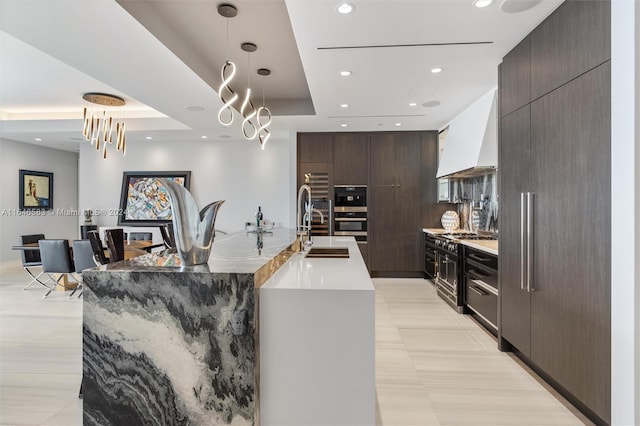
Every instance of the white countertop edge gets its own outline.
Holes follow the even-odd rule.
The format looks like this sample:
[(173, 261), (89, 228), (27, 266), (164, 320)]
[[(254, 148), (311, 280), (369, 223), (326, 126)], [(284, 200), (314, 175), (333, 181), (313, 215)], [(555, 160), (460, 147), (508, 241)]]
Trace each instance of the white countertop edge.
[(495, 249), (482, 245), (482, 240), (477, 241), (471, 240), (459, 240), (459, 243), (471, 247), (475, 249), (480, 250), (493, 255), (499, 256), (499, 251)]
[(348, 247), (350, 258), (305, 258), (306, 252), (293, 255), (283, 266), (261, 286), (261, 290), (289, 289), (306, 290), (344, 290), (375, 291), (373, 284), (354, 237), (326, 237), (314, 236), (313, 241), (313, 247)]

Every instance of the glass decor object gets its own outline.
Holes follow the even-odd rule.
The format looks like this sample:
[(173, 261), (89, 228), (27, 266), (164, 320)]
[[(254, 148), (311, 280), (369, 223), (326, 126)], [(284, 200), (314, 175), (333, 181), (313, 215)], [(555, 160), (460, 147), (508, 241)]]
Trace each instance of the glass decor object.
[(215, 234), (215, 222), (218, 211), (224, 200), (220, 200), (209, 204), (199, 211), (197, 203), (188, 190), (171, 180), (164, 178), (159, 178), (160, 183), (167, 189), (170, 201), (175, 240), (177, 253), (182, 261), (182, 265), (189, 266), (207, 264)]

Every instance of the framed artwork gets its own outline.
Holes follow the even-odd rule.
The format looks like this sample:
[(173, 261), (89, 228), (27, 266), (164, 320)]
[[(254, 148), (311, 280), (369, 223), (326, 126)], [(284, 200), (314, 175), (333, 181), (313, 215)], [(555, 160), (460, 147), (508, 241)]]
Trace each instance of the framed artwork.
[(49, 210), (53, 208), (53, 173), (19, 169), (19, 210)]
[(123, 177), (118, 215), (118, 226), (159, 226), (171, 222), (172, 218), (169, 196), (165, 188), (158, 182), (157, 178), (168, 178), (189, 189), (191, 171), (145, 172), (130, 172), (124, 171)]

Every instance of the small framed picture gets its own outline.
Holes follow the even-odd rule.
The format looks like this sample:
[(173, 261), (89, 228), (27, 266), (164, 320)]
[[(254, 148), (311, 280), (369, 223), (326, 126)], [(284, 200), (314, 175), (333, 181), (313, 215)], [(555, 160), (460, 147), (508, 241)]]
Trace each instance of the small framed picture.
[(19, 210), (49, 210), (53, 208), (53, 173), (19, 169)]
[(118, 226), (158, 226), (171, 222), (172, 217), (169, 197), (165, 188), (158, 182), (158, 178), (168, 178), (189, 189), (191, 171), (143, 172), (124, 171), (123, 175), (118, 222)]

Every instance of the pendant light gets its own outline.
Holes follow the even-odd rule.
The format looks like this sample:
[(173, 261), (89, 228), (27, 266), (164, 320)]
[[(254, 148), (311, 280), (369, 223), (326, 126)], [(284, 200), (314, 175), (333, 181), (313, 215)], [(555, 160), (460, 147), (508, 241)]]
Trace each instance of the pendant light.
[(219, 14), (226, 18), (226, 60), (221, 70), (221, 83), (218, 90), (218, 95), (220, 100), (223, 104), (218, 113), (218, 119), (221, 124), (225, 126), (231, 125), (233, 121), (233, 113), (232, 104), (238, 99), (238, 95), (231, 89), (230, 84), (236, 74), (236, 65), (229, 60), (229, 39), (228, 24), (229, 18), (234, 18), (237, 14), (237, 10), (233, 5), (227, 4), (220, 4), (217, 9)]
[(83, 110), (83, 117), (84, 121), (83, 130), (83, 135), (85, 139), (95, 146), (96, 151), (102, 151), (103, 160), (107, 158), (107, 146), (113, 143), (113, 129), (114, 121), (116, 121), (116, 151), (121, 151), (123, 155), (126, 155), (126, 147), (125, 122), (114, 120), (113, 116), (108, 113), (107, 108), (114, 107), (124, 106), (125, 102), (123, 98), (113, 95), (93, 92), (83, 94), (83, 99), (94, 104), (100, 105), (103, 107), (96, 110), (85, 107)]
[(252, 140), (256, 138), (258, 134), (258, 129), (253, 121), (257, 114), (257, 113), (251, 101), (250, 74), (249, 70), (250, 68), (250, 53), (257, 51), (257, 46), (252, 43), (242, 43), (241, 47), (243, 51), (247, 51), (247, 87), (245, 97), (241, 107), (240, 113), (243, 118), (242, 127), (243, 136), (248, 140)]
[[(265, 106), (265, 88), (264, 77), (270, 75), (271, 71), (265, 68), (261, 68), (257, 70), (258, 75), (262, 76), (262, 106), (258, 108), (257, 112), (258, 132), (258, 137), (263, 151), (270, 136), (270, 132), (266, 129), (271, 125), (272, 115), (270, 110)], [(265, 116), (265, 120), (263, 124), (262, 117), (263, 113)]]

